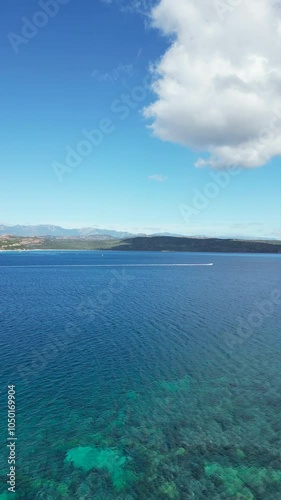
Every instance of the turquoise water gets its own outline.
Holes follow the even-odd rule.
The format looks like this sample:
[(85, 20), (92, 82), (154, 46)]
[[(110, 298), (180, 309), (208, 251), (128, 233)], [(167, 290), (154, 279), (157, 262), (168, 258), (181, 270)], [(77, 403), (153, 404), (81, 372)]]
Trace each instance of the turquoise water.
[[(0, 499), (6, 498), (7, 451), (7, 384), (16, 384), (17, 424), (16, 495), (10, 494), (7, 498), (26, 499), (199, 499), (281, 500), (281, 411), (280, 256), (117, 252), (8, 252), (0, 254), (0, 314), (1, 418)], [(189, 263), (215, 264), (211, 266), (174, 266)]]

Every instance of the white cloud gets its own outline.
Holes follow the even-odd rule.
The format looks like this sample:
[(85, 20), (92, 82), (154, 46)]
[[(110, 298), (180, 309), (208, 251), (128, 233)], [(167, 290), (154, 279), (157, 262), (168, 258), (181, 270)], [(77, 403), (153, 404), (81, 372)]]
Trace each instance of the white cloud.
[[(152, 23), (166, 35), (171, 37), (170, 47), (153, 69), (155, 80), (152, 87), (158, 99), (144, 110), (144, 115), (152, 120), (152, 128), (155, 135), (163, 140), (178, 143), (204, 153), (204, 158), (198, 158), (197, 167), (208, 165), (219, 167), (234, 165), (251, 168), (264, 165), (275, 156), (281, 155), (281, 68), (280, 64), (281, 20), (281, 0), (195, 0), (160, 0), (159, 4), (152, 10)], [(223, 5), (224, 11), (218, 8)]]
[(158, 182), (163, 182), (167, 180), (167, 177), (164, 176), (160, 174), (154, 174), (149, 176), (148, 175), (148, 179)]

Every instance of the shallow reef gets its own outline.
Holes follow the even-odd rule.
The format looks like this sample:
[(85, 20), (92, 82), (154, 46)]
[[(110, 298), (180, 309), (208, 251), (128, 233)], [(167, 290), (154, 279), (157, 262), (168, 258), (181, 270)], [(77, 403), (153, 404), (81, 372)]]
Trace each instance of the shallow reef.
[(134, 479), (134, 473), (129, 470), (126, 466), (128, 460), (126, 456), (122, 456), (112, 449), (102, 449), (91, 447), (79, 447), (68, 451), (66, 458), (66, 462), (70, 462), (74, 464), (74, 466), (80, 468), (84, 471), (87, 472), (92, 469), (107, 471), (111, 479), (113, 485), (116, 491), (119, 491), (127, 488)]
[[(19, 460), (18, 493), (15, 499), (78, 499), (116, 500), (159, 499), (265, 500), (281, 500), (281, 467), (280, 412), (281, 400), (277, 398), (277, 384), (274, 389), (265, 379), (258, 381), (244, 374), (240, 380), (236, 378), (220, 377), (204, 381), (185, 375), (179, 379), (154, 381), (146, 392), (140, 387), (121, 392), (110, 399), (102, 412), (93, 404), (93, 412), (89, 419), (89, 409), (72, 408), (62, 426), (55, 419), (42, 421), (38, 431), (34, 438), (32, 451), (23, 446)], [(66, 413), (66, 401), (60, 403)], [(0, 499), (6, 500), (5, 492)]]

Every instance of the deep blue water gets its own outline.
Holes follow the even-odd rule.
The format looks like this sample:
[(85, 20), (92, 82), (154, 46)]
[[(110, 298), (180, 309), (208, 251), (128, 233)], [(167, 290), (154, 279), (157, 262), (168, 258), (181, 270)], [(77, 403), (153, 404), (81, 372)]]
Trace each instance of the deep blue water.
[[(0, 308), (1, 424), (1, 448), (0, 473), (3, 480), (0, 492), (6, 492), (7, 456), (6, 450), (7, 384), (15, 384), (17, 401), (17, 494), (16, 499), (170, 499), (281, 499), (281, 356), (280, 307), (281, 301), (280, 256), (267, 255), (118, 252), (103, 252), (0, 252)], [(214, 266), (170, 266), (170, 264), (214, 263)]]

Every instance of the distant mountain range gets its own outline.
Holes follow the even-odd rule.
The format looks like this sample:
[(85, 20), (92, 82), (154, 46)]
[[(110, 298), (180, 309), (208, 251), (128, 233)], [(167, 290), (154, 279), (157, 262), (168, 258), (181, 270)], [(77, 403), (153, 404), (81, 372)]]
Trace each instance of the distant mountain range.
[[(156, 236), (169, 237), (187, 237), (187, 235), (164, 232), (151, 234), (139, 233), (135, 234), (125, 231), (120, 231), (109, 229), (91, 227), (81, 228), (65, 228), (54, 225), (19, 225), (9, 226), (4, 224), (0, 225), (0, 236), (7, 235), (18, 237), (29, 237), (52, 238), (73, 238), (103, 240), (117, 239), (117, 240), (140, 237), (152, 237)], [(276, 238), (248, 238), (242, 235), (237, 234), (232, 236), (231, 239), (263, 241), (280, 241)], [(198, 239), (207, 239), (212, 238), (212, 236), (201, 234), (189, 236), (189, 238)], [(217, 236), (218, 239), (229, 239), (229, 236), (221, 235)]]
[[(67, 237), (78, 238), (76, 237), (85, 238), (96, 238), (100, 239), (101, 236), (105, 236), (109, 238), (123, 239), (138, 236), (148, 236), (143, 233), (134, 234), (129, 232), (90, 227), (84, 228), (73, 228), (69, 229), (53, 225), (16, 225), (14, 226), (0, 225), (0, 235), (6, 235), (26, 237)], [(156, 234), (162, 236), (183, 236), (181, 235), (167, 233)]]
[(33, 226), (29, 225), (18, 225), (12, 226), (0, 225), (0, 235), (8, 234), (14, 236), (39, 237), (84, 237), (88, 238), (93, 237), (106, 236), (121, 239), (135, 236), (133, 234), (128, 232), (88, 227), (89, 228), (77, 228), (69, 229), (58, 226), (52, 225), (37, 225)]

